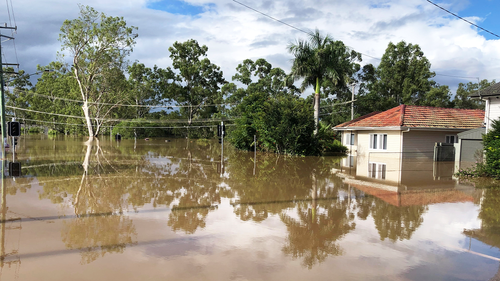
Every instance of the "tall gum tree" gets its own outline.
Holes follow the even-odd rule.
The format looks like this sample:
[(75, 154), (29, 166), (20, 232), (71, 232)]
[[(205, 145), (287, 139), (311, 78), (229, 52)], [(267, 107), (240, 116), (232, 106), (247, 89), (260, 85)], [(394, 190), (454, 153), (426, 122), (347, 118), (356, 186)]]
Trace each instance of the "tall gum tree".
[(163, 97), (175, 100), (178, 105), (184, 106), (180, 112), (187, 117), (189, 126), (191, 126), (194, 118), (202, 117), (211, 117), (215, 112), (217, 107), (206, 107), (210, 104), (222, 103), (223, 99), (221, 87), (228, 82), (223, 78), (223, 73), (218, 66), (212, 63), (207, 57), (208, 47), (204, 45), (200, 46), (196, 40), (192, 39), (184, 42), (175, 42), (169, 50), (173, 68), (177, 75), (176, 81), (178, 82), (178, 87), (170, 91)]
[(122, 69), (127, 55), (132, 51), (137, 35), (133, 33), (136, 27), (128, 27), (123, 17), (111, 17), (99, 12), (88, 6), (79, 5), (80, 13), (78, 19), (67, 20), (63, 23), (59, 37), (62, 47), (62, 51), (68, 51), (72, 57), (72, 71), (75, 79), (77, 80), (82, 99), (82, 108), (85, 118), (90, 141), (97, 136), (101, 127), (103, 119), (108, 115), (113, 107), (104, 110), (98, 104), (104, 100), (110, 101), (109, 95), (116, 95), (115, 91), (102, 91), (99, 82), (105, 80), (105, 73), (109, 70)]
[(315, 88), (314, 101), (314, 113), (315, 129), (314, 134), (317, 134), (318, 129), (320, 105), (320, 89), (328, 84), (339, 85), (343, 86), (347, 84), (353, 74), (359, 70), (360, 66), (355, 61), (361, 61), (361, 54), (349, 49), (340, 41), (335, 41), (327, 35), (325, 36), (321, 35), (318, 29), (310, 36), (308, 41), (300, 39), (288, 46), (288, 50), (294, 57), (293, 63), (290, 76), (290, 80), (297, 81), (295, 80), (304, 79), (300, 89), (304, 91), (307, 87), (312, 86)]
[(430, 71), (431, 65), (430, 61), (426, 58), (423, 52), (417, 44), (410, 44), (403, 41), (396, 44), (390, 42), (377, 69), (378, 80), (374, 85), (373, 91), (379, 95), (392, 102), (391, 107), (396, 106), (401, 104), (414, 105), (418, 104), (419, 100), (425, 97), (426, 93), (430, 91), (432, 84), (430, 79), (435, 76), (434, 72)]

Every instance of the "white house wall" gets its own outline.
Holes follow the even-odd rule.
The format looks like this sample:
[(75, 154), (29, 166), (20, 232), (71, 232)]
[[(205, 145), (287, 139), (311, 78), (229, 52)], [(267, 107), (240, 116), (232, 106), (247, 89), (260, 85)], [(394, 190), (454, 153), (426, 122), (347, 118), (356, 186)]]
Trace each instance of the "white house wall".
[(489, 111), (486, 107), (487, 112), (486, 113), (486, 118), (489, 120), (485, 120), (488, 130), (488, 132), (491, 128), (492, 122), (494, 120), (498, 120), (500, 117), (500, 99), (497, 95), (497, 97), (491, 97), (489, 100)]
[[(372, 177), (369, 172), (369, 163), (385, 164), (386, 168), (385, 181), (398, 184), (400, 180), (400, 171), (401, 155), (400, 151), (401, 147), (401, 131), (357, 131), (357, 160), (356, 175), (358, 176), (371, 178)], [(387, 134), (387, 150), (374, 149), (370, 149), (370, 134)]]

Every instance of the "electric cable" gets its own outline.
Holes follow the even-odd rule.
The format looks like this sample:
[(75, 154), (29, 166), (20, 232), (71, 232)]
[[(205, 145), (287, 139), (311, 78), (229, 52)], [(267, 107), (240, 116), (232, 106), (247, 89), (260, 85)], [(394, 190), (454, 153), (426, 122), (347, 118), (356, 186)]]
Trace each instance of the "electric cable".
[[(233, 0), (233, 2), (237, 3), (247, 8), (265, 16), (271, 19), (288, 26), (301, 32), (305, 33), (309, 35), (312, 35), (312, 33), (308, 32), (284, 22), (264, 13), (255, 9), (236, 0)], [(382, 59), (377, 57), (371, 56), (363, 53), (357, 52), (365, 56), (378, 60)], [(427, 1), (440, 8), (460, 18), (459, 16), (452, 13), (442, 8), (428, 0)], [(471, 24), (486, 31), (487, 32), (499, 37), (499, 36), (488, 31), (474, 24), (469, 22)], [(472, 78), (477, 78), (475, 77), (456, 77), (459, 78), (467, 78), (465, 79)], [(436, 75), (444, 76), (448, 76), (450, 75), (440, 74), (436, 73)], [(350, 48), (355, 51), (354, 48), (347, 46)], [(467, 20), (463, 19), (463, 20), (468, 22)], [(454, 76), (449, 76), (452, 77)]]
[[(187, 119), (175, 119), (147, 120), (125, 119), (101, 118), (90, 118), (94, 120), (113, 122), (137, 122), (160, 123), (187, 123), (190, 121)], [(82, 119), (86, 118), (82, 116), (78, 116), (63, 114), (46, 112), (28, 109), (10, 106), (6, 106), (6, 108), (17, 110), (43, 114), (65, 117)], [(225, 121), (229, 121), (237, 119), (237, 117), (231, 117), (233, 118), (217, 119), (195, 119), (191, 120), (192, 123), (215, 122)]]
[[(304, 33), (310, 35), (310, 36), (313, 35), (312, 33), (296, 27), (283, 21), (282, 21), (271, 16), (255, 9), (236, 0), (233, 0), (233, 2), (235, 2), (249, 9), (254, 11), (271, 19), (285, 25)], [(372, 58), (373, 59), (380, 60), (382, 59), (378, 58), (359, 52), (356, 51), (358, 53), (365, 56)], [(350, 49), (354, 51), (355, 51), (354, 48), (347, 46)]]
[[(126, 129), (166, 129), (187, 128), (205, 128), (216, 127), (217, 125), (196, 126), (192, 126), (183, 125), (179, 126), (170, 126), (164, 127), (166, 126), (156, 127), (132, 127), (128, 126), (122, 128)], [(81, 126), (85, 126), (87, 125), (83, 124), (65, 123), (48, 121), (37, 120), (19, 117), (16, 117), (11, 115), (7, 115), (7, 117), (15, 117), (15, 118), (20, 120), (36, 122), (43, 123), (55, 124), (60, 125)], [(101, 126), (101, 128), (111, 128), (116, 127), (118, 126)], [(227, 124), (224, 126), (235, 126), (235, 124)]]
[(500, 38), (500, 36), (473, 23), (467, 20), (452, 12), (434, 3), (429, 0), (426, 1), (437, 7), (454, 16), (482, 30), (490, 34), (499, 38)]
[[(219, 106), (230, 105), (238, 105), (238, 103), (231, 103), (211, 104), (189, 105), (152, 105), (130, 104), (122, 104), (106, 103), (92, 102), (88, 102), (88, 104), (99, 105), (106, 105), (124, 107), (133, 107), (156, 108), (177, 108), (200, 107)], [(43, 97), (48, 99), (65, 101), (79, 103), (83, 103), (83, 100), (78, 100), (59, 97), (44, 95), (24, 90), (19, 91), (29, 95)]]

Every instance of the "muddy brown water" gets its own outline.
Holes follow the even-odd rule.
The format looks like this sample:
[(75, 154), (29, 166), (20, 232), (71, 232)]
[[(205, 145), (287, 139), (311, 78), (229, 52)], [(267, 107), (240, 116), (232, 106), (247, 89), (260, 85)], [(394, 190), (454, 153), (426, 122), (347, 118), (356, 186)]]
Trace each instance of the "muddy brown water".
[[(194, 140), (123, 140), (119, 142), (104, 139), (88, 146), (83, 139), (31, 136), (20, 139), (15, 161), (21, 165), (21, 177), (12, 177), (10, 167), (14, 155), (6, 154), (2, 192), (0, 244), (0, 280), (333, 280), (494, 280), (499, 277), (500, 251), (500, 193), (493, 190), (482, 190), (454, 180), (449, 166), (416, 161), (403, 165), (405, 171), (394, 171), (379, 163), (366, 167), (347, 165), (342, 157), (289, 157), (237, 151), (226, 144), (223, 155), (217, 141), (205, 143)], [(391, 182), (392, 172), (399, 176), (399, 182)]]

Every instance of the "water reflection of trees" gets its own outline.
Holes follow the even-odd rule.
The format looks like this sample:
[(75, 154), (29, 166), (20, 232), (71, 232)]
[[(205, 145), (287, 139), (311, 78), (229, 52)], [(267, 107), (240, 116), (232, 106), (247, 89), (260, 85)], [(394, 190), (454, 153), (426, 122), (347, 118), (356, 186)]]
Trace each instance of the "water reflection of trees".
[(381, 240), (389, 239), (393, 242), (400, 240), (409, 240), (413, 234), (423, 222), (423, 215), (429, 208), (425, 205), (403, 206), (395, 206), (388, 203), (379, 198), (370, 195), (366, 195), (361, 191), (353, 188), (353, 193), (356, 199), (355, 201), (356, 214), (359, 219), (366, 220), (370, 215), (373, 219)]
[[(102, 148), (95, 145), (83, 145), (83, 165), (61, 170), (61, 177), (56, 173), (44, 171), (42, 167), (29, 170), (36, 175), (43, 189), (39, 195), (41, 199), (49, 199), (54, 203), (62, 203), (73, 207), (77, 218), (64, 224), (63, 239), (68, 247), (82, 249), (82, 260), (91, 261), (98, 256), (102, 256), (106, 252), (117, 251), (136, 240), (135, 228), (130, 219), (117, 215), (131, 208), (135, 210), (151, 203), (154, 208), (164, 206), (173, 209), (169, 214), (168, 223), (172, 230), (193, 233), (198, 229), (204, 228), (207, 215), (221, 200), (221, 196), (231, 197), (231, 189), (220, 186), (221, 179), (211, 155), (217, 154), (217, 149), (209, 145), (198, 145), (189, 142), (189, 145), (175, 146), (140, 147), (134, 148), (129, 145)], [(90, 227), (89, 231), (75, 231), (83, 227)], [(94, 254), (95, 250), (102, 251), (100, 255)]]
[(399, 207), (391, 205), (381, 200), (376, 200), (372, 207), (371, 212), (377, 229), (380, 236), (381, 240), (389, 239), (393, 242), (397, 240), (409, 240), (417, 228), (422, 224), (423, 220), (422, 215), (426, 212), (427, 208), (426, 206), (403, 206)]
[(375, 197), (365, 196), (360, 192), (353, 190), (356, 200), (345, 196), (350, 188), (339, 178), (329, 172), (337, 163), (337, 159), (329, 157), (288, 157), (260, 154), (257, 159), (255, 175), (253, 153), (235, 152), (230, 148), (226, 148), (226, 173), (222, 178), (219, 170), (220, 146), (183, 140), (166, 144), (154, 143), (134, 146), (125, 142), (101, 147), (78, 144), (79, 154), (72, 149), (65, 149), (78, 157), (70, 156), (61, 159), (66, 162), (79, 161), (85, 165), (60, 165), (49, 169), (43, 166), (28, 169), (32, 176), (36, 176), (41, 187), (40, 198), (67, 205), (73, 208), (77, 218), (64, 223), (62, 233), (63, 240), (68, 248), (82, 250), (82, 263), (88, 263), (107, 253), (120, 252), (137, 241), (136, 230), (132, 220), (120, 214), (130, 209), (136, 210), (150, 204), (153, 208), (169, 207), (168, 224), (172, 230), (191, 234), (206, 227), (207, 216), (217, 208), (223, 198), (233, 199), (233, 213), (243, 221), (262, 222), (272, 215), (278, 216), (288, 230), (287, 242), (283, 247), (283, 252), (290, 256), (301, 260), (304, 266), (310, 268), (329, 257), (342, 254), (344, 250), (339, 245), (339, 240), (355, 228), (354, 218), (366, 219), (372, 215), (382, 240), (388, 238), (393, 241), (409, 239), (422, 222), (421, 218), (426, 207), (394, 207)]
[(343, 251), (337, 242), (341, 238), (355, 228), (354, 216), (350, 207), (350, 201), (338, 195), (345, 187), (341, 180), (331, 175), (330, 170), (336, 163), (336, 158), (301, 157), (285, 158), (272, 155), (259, 155), (256, 171), (253, 175), (253, 163), (249, 158), (249, 154), (240, 153), (229, 159), (227, 169), (231, 175), (228, 181), (239, 200), (234, 205), (234, 213), (242, 220), (251, 220), (258, 222), (265, 220), (271, 214), (277, 214), (288, 229), (288, 237), (282, 251), (293, 258), (300, 258), (304, 267), (312, 268), (315, 264), (323, 262), (328, 256), (342, 255)]

